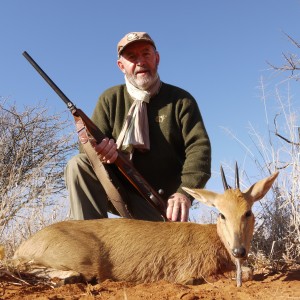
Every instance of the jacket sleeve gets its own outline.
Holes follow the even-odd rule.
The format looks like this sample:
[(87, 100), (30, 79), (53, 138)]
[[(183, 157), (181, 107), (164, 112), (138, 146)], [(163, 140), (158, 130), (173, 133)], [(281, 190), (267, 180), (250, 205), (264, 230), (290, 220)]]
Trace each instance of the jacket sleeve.
[[(109, 114), (105, 99), (105, 98), (102, 94), (99, 98), (98, 102), (97, 102), (91, 118), (91, 119), (104, 135), (110, 138), (111, 138), (111, 131), (109, 127), (110, 122), (109, 121)], [(80, 142), (79, 145), (79, 151), (80, 153), (84, 153), (84, 151), (83, 147)]]
[(178, 109), (178, 116), (181, 129), (185, 152), (185, 159), (182, 170), (181, 179), (181, 185), (178, 190), (178, 192), (185, 194), (191, 201), (193, 198), (181, 189), (182, 186), (192, 188), (204, 188), (211, 175), (211, 145), (199, 108), (195, 99), (191, 97), (183, 99), (179, 108)]

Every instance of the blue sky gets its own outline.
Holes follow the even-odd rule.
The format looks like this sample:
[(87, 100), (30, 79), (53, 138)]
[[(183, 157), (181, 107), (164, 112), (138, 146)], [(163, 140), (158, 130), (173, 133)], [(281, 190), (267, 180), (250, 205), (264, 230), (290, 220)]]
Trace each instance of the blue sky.
[[(284, 33), (285, 32), (299, 41), (300, 0), (188, 0), (184, 1), (164, 0), (143, 1), (59, 0), (45, 1), (37, 0), (1, 0), (0, 5), (0, 35), (1, 39), (0, 56), (0, 96), (15, 102), (21, 108), (25, 105), (33, 105), (46, 100), (50, 111), (65, 111), (65, 105), (22, 56), (22, 52), (26, 50), (75, 104), (90, 116), (100, 93), (110, 86), (123, 83), (124, 79), (116, 64), (116, 43), (129, 31), (147, 31), (155, 41), (161, 56), (159, 72), (162, 81), (185, 88), (197, 99), (211, 140), (213, 152), (213, 169), (214, 175), (207, 187), (218, 191), (222, 190), (220, 178), (218, 174), (220, 163), (226, 162), (233, 165), (236, 160), (240, 163), (245, 161), (245, 150), (222, 129), (227, 128), (235, 133), (247, 145), (252, 146), (247, 138), (250, 123), (259, 130), (265, 130), (264, 108), (259, 88), (262, 76), (266, 80), (268, 88), (272, 89), (273, 79), (266, 60), (278, 65), (283, 63), (282, 52), (295, 52), (295, 47), (291, 45)], [(278, 108), (276, 102), (270, 97), (268, 108), (276, 113)]]

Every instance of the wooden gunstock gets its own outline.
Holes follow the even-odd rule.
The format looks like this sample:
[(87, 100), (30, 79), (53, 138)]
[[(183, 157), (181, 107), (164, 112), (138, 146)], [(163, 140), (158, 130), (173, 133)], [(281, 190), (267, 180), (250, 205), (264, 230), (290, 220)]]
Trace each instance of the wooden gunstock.
[[(118, 150), (118, 156), (115, 162), (114, 162), (120, 171), (125, 177), (135, 188), (152, 206), (158, 210), (165, 220), (167, 220), (166, 213), (166, 206), (165, 202), (159, 194), (151, 186), (142, 176), (136, 169), (131, 162), (124, 153)], [(75, 108), (75, 105), (71, 111), (73, 115), (81, 118), (92, 137), (99, 143), (106, 137), (87, 115), (80, 109)]]

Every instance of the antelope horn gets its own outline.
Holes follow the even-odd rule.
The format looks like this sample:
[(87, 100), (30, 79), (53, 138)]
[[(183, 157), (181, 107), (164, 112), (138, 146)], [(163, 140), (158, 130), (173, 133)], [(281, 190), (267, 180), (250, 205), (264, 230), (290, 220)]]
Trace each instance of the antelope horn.
[(223, 184), (224, 190), (230, 189), (230, 187), (227, 183), (224, 172), (222, 165), (220, 169), (221, 171), (221, 176)]
[(235, 168), (235, 188), (240, 189), (239, 176), (239, 174), (237, 162), (236, 161)]

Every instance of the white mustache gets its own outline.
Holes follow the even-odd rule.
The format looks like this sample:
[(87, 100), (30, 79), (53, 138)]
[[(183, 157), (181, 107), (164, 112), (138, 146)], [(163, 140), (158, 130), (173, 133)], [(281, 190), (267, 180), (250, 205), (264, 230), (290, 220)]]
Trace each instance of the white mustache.
[(150, 70), (147, 68), (140, 68), (137, 70), (135, 70), (134, 75), (138, 74), (137, 73), (143, 72), (147, 72)]

